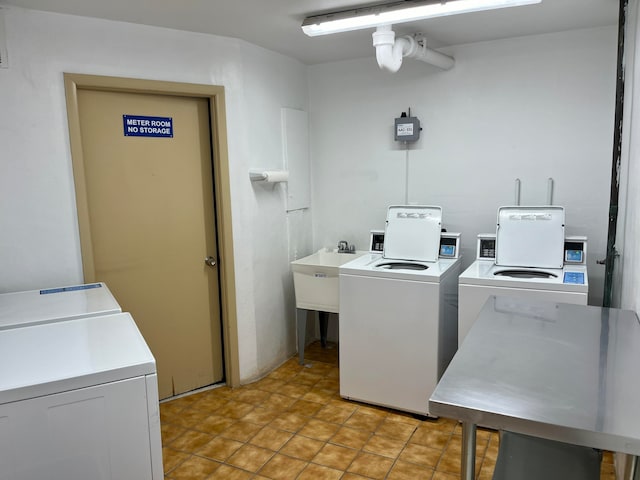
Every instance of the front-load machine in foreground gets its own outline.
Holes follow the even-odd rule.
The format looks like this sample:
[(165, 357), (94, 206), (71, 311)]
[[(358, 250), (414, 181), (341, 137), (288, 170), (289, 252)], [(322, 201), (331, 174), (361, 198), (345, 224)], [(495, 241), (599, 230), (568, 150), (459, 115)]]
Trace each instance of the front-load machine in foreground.
[(582, 236), (565, 237), (565, 217), (563, 207), (552, 206), (536, 207), (517, 206), (513, 207), (500, 207), (496, 234), (478, 234), (477, 259), (459, 276), (459, 309), (458, 346), (461, 344), (487, 299), (493, 295), (500, 296), (523, 297), (536, 300), (586, 305), (588, 300), (588, 279), (586, 261), (587, 238)]
[(340, 295), (339, 347), (340, 361), (340, 393), (342, 397), (428, 416), (428, 399), (455, 352), (457, 335), (457, 278), (460, 271), (459, 234), (448, 234), (443, 245), (441, 238), (441, 207), (409, 206), (391, 206), (388, 211), (383, 254), (375, 253), (366, 254), (339, 267)]
[(155, 361), (129, 313), (120, 313), (0, 330), (0, 478), (14, 480), (161, 480), (163, 476), (157, 379)]

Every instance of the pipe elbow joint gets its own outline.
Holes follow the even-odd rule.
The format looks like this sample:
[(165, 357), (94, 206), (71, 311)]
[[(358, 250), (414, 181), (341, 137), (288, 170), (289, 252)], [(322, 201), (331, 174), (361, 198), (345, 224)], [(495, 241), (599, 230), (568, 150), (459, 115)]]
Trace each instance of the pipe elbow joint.
[(412, 48), (411, 43), (405, 38), (395, 38), (395, 34), (390, 26), (380, 26), (372, 35), (373, 39), (373, 45), (376, 49), (376, 57), (379, 67), (394, 73), (398, 71), (402, 63), (403, 58)]

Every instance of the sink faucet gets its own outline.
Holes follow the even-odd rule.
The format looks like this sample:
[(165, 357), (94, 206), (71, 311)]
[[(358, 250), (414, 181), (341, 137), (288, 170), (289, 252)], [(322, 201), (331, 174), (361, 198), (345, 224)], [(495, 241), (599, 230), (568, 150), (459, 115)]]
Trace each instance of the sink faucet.
[(349, 246), (348, 242), (343, 240), (342, 240), (338, 242), (338, 253), (355, 253), (355, 246), (353, 245)]

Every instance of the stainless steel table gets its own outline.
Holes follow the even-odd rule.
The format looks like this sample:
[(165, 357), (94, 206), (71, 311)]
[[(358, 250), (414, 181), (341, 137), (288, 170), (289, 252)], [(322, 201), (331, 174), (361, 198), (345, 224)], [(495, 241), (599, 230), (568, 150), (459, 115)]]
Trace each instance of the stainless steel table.
[(627, 462), (625, 478), (633, 479), (640, 452), (640, 323), (634, 312), (615, 309), (533, 301), (504, 297), (489, 297), (478, 318), (438, 384), (429, 401), (430, 414), (461, 420), (463, 425), (462, 478), (468, 480), (474, 479), (475, 433), (477, 425), (633, 455)]

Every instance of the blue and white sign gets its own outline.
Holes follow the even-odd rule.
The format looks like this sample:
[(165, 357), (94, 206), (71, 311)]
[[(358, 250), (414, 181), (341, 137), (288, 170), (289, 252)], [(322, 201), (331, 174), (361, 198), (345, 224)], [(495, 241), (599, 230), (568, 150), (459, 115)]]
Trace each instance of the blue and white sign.
[(124, 136), (154, 137), (173, 137), (173, 122), (171, 117), (139, 116), (141, 115), (123, 115)]

